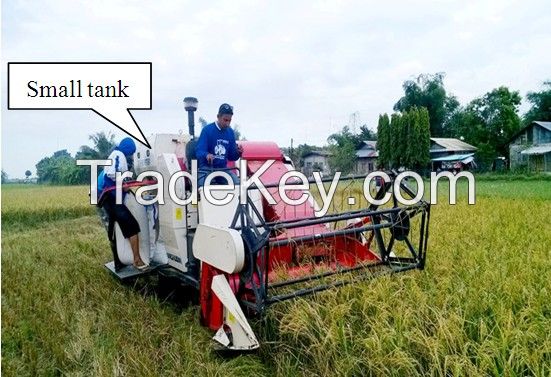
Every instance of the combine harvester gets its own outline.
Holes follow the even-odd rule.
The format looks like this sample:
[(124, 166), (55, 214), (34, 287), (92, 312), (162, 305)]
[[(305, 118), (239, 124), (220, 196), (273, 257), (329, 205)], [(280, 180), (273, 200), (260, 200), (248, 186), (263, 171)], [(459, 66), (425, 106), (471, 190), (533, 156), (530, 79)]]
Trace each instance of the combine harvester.
[[(132, 195), (126, 195), (127, 205), (139, 221), (142, 230), (140, 237), (142, 259), (152, 267), (144, 273), (132, 268), (130, 259), (120, 255), (131, 255), (129, 245), (117, 228), (110, 238), (115, 261), (130, 265), (116, 269), (113, 261), (105, 266), (122, 281), (146, 274), (156, 274), (198, 291), (202, 324), (217, 332), (213, 338), (226, 350), (251, 350), (259, 347), (259, 343), (246, 318), (262, 314), (272, 304), (385, 274), (424, 268), (427, 247), (430, 205), (423, 201), (405, 206), (399, 204), (393, 192), (394, 174), (389, 173), (391, 179), (378, 187), (374, 199), (382, 199), (388, 192), (392, 197), (388, 204), (381, 207), (372, 204), (360, 209), (330, 214), (320, 217), (316, 216), (317, 202), (311, 197), (301, 205), (289, 205), (280, 200), (277, 185), (284, 174), (294, 169), (275, 143), (244, 141), (242, 159), (246, 161), (247, 176), (252, 176), (269, 159), (273, 163), (259, 178), (277, 203), (269, 204), (255, 185), (247, 188), (247, 201), (242, 205), (239, 200), (239, 185), (232, 201), (225, 206), (215, 206), (206, 200), (200, 187), (198, 205), (180, 205), (170, 199), (168, 187), (163, 187), (165, 203), (146, 210)], [(193, 98), (186, 98), (190, 135), (157, 134), (149, 138), (152, 148), (139, 147), (134, 156), (135, 174), (150, 170), (160, 172), (167, 183), (173, 174), (188, 169), (194, 156), (194, 112), (198, 102)], [(191, 181), (179, 178), (176, 187), (177, 196), (182, 199), (192, 192)], [(163, 250), (165, 257), (149, 259), (150, 247)], [(408, 186), (401, 184), (401, 191), (412, 197), (416, 196)], [(299, 198), (303, 191), (289, 191), (288, 197)]]

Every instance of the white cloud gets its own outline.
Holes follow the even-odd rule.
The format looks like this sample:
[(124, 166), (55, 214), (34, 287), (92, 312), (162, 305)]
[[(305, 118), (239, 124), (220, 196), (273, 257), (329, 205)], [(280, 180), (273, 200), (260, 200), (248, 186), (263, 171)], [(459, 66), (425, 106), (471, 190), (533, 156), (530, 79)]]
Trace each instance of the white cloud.
[[(206, 2), (186, 1), (129, 2), (125, 1), (95, 2), (62, 0), (43, 2), (16, 0), (2, 3), (2, 53), (5, 61), (153, 61), (153, 111), (134, 111), (134, 116), (146, 134), (154, 132), (175, 132), (186, 127), (186, 118), (182, 103), (183, 96), (194, 95), (199, 98), (198, 115), (213, 121), (219, 103), (229, 102), (236, 106), (234, 123), (239, 124), (242, 132), (249, 140), (273, 140), (285, 147), (293, 137), (295, 145), (304, 142), (322, 144), (330, 134), (347, 123), (351, 113), (358, 111), (363, 122), (375, 127), (379, 113), (392, 112), (392, 106), (402, 94), (402, 82), (423, 73), (446, 72), (445, 87), (464, 103), (500, 85), (507, 85), (523, 94), (530, 90), (537, 90), (549, 76), (551, 41), (548, 30), (551, 20), (546, 1), (460, 1), (404, 2), (395, 6), (380, 2), (349, 1), (297, 2), (259, 2), (246, 0)], [(91, 112), (19, 111), (2, 110), (3, 167), (11, 176), (21, 176), (25, 170), (61, 146), (73, 152), (88, 141), (88, 134), (104, 130), (116, 130)], [(16, 147), (22, 139), (26, 142), (24, 149)], [(6, 82), (4, 65), (2, 83)]]

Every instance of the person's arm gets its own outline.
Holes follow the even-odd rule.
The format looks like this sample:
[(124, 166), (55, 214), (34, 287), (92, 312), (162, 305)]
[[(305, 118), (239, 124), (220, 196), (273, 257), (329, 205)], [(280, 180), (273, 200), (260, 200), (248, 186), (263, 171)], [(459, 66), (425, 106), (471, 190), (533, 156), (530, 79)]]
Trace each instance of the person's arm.
[(127, 160), (123, 153), (119, 151), (113, 151), (108, 158), (108, 159), (112, 161), (112, 165), (104, 167), (105, 175), (115, 182), (116, 179), (116, 172), (126, 172), (128, 169)]
[(196, 146), (196, 156), (198, 160), (205, 158), (209, 152), (208, 151), (208, 144), (207, 129), (205, 126), (201, 132), (201, 133)]
[(235, 134), (234, 136), (233, 130), (231, 130), (230, 143), (229, 142), (230, 147), (228, 153), (228, 160), (233, 161), (235, 161), (239, 159), (241, 155), (235, 139)]

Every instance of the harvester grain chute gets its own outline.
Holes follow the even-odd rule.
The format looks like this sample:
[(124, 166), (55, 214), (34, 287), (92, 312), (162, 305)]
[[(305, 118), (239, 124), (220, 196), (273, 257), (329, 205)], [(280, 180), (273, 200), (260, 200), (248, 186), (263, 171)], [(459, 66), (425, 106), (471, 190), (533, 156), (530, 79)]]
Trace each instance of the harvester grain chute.
[[(244, 200), (240, 200), (240, 186), (235, 187), (233, 199), (223, 207), (209, 203), (200, 187), (198, 204), (183, 204), (170, 199), (169, 187), (163, 187), (165, 204), (156, 205), (157, 220), (149, 216), (148, 221), (155, 221), (155, 230), (144, 243), (153, 247), (159, 242), (167, 257), (144, 273), (137, 271), (131, 266), (116, 270), (112, 261), (106, 265), (116, 277), (122, 280), (152, 273), (170, 277), (198, 291), (201, 323), (216, 332), (214, 338), (224, 348), (234, 350), (256, 349), (260, 345), (246, 318), (261, 314), (272, 304), (385, 274), (424, 268), (427, 247), (430, 207), (424, 200), (410, 205), (401, 205), (396, 199), (394, 183), (395, 174), (389, 173), (390, 179), (380, 183), (374, 192), (375, 200), (391, 195), (389, 203), (383, 206), (372, 204), (346, 211), (341, 210), (320, 216), (318, 204), (309, 189), (293, 190), (285, 193), (297, 202), (292, 206), (280, 198), (280, 179), (293, 169), (275, 143), (243, 141), (243, 156), (247, 177), (255, 175), (273, 199), (271, 203), (256, 184), (247, 187)], [(134, 169), (137, 174), (147, 170), (156, 170), (167, 183), (172, 175), (189, 170), (193, 157), (193, 114), (190, 114), (190, 135), (157, 134), (150, 138), (152, 148), (139, 147), (134, 157)], [(180, 178), (175, 185), (175, 193), (181, 198), (191, 194), (194, 182)], [(111, 245), (116, 260), (124, 241), (114, 236)], [(406, 183), (399, 183), (400, 191), (411, 198), (416, 195)], [(298, 200), (304, 193), (308, 194), (307, 200)], [(144, 211), (138, 204), (132, 211)], [(341, 178), (339, 182), (345, 186), (347, 179)], [(349, 181), (358, 181), (358, 177), (351, 177)]]

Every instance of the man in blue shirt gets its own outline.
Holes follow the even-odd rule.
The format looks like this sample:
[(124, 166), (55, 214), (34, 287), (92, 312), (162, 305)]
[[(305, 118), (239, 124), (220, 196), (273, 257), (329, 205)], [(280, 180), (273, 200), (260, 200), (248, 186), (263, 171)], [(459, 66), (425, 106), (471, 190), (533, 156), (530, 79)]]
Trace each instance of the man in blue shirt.
[[(199, 172), (198, 185), (202, 187), (208, 174), (214, 171), (223, 171), (229, 174), (232, 179), (234, 184), (238, 184), (238, 180), (236, 175), (232, 171), (227, 169), (227, 162), (239, 159), (242, 153), (242, 147), (237, 145), (234, 132), (230, 126), (233, 114), (233, 107), (225, 103), (220, 106), (218, 113), (216, 122), (206, 125), (202, 130), (196, 148), (196, 155), (198, 162), (198, 168)], [(230, 183), (221, 177), (216, 177), (211, 182), (215, 184), (219, 184)]]

